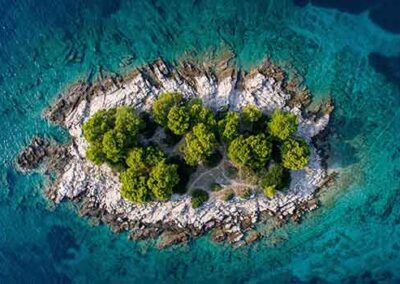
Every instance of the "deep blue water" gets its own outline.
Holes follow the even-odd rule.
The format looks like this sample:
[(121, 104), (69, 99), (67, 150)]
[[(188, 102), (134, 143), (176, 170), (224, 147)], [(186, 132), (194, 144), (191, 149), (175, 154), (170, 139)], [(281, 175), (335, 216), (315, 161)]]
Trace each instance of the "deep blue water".
[[(236, 1), (232, 0), (151, 1), (67, 0), (0, 0), (0, 283), (154, 283), (199, 283), (230, 282), (237, 283), (366, 282), (399, 283), (400, 279), (400, 23), (398, 1), (358, 0), (351, 1), (315, 0)], [(287, 68), (296, 68), (317, 101), (331, 94), (336, 106), (332, 122), (331, 155), (330, 166), (341, 170), (337, 185), (322, 194), (323, 207), (307, 216), (301, 225), (286, 225), (252, 247), (234, 250), (227, 246), (212, 244), (206, 236), (185, 246), (161, 251), (156, 250), (150, 242), (129, 242), (124, 235), (114, 235), (104, 226), (94, 227), (77, 216), (70, 203), (50, 209), (41, 193), (45, 180), (38, 174), (22, 176), (13, 169), (13, 159), (34, 134), (49, 135), (61, 141), (68, 139), (62, 130), (50, 125), (41, 118), (41, 111), (70, 83), (80, 78), (95, 79), (100, 69), (106, 72), (123, 72), (161, 56), (172, 61), (188, 52), (200, 54), (209, 51), (217, 52), (222, 48), (231, 48), (237, 56), (237, 64), (245, 68), (258, 64), (266, 56)], [(133, 65), (122, 68), (119, 62), (128, 56), (134, 56)]]

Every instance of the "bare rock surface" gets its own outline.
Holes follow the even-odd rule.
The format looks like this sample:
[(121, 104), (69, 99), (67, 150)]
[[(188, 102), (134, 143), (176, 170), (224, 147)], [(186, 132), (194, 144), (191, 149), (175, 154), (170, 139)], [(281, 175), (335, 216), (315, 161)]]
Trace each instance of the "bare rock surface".
[[(272, 200), (258, 194), (246, 200), (236, 198), (228, 202), (213, 198), (198, 209), (193, 209), (190, 204), (190, 197), (186, 195), (176, 195), (168, 202), (153, 202), (141, 205), (128, 202), (121, 197), (118, 176), (106, 166), (95, 166), (85, 158), (85, 151), (88, 146), (82, 135), (82, 125), (92, 115), (99, 110), (113, 108), (123, 105), (131, 106), (140, 111), (150, 111), (153, 101), (164, 91), (179, 91), (186, 97), (200, 97), (204, 104), (216, 110), (225, 107), (236, 111), (249, 104), (255, 105), (267, 113), (277, 108), (293, 112), (298, 116), (300, 123), (297, 135), (303, 138), (313, 145), (311, 140), (325, 129), (329, 121), (329, 112), (305, 115), (301, 104), (290, 107), (288, 103), (296, 95), (285, 89), (281, 71), (268, 62), (246, 74), (224, 63), (217, 66), (225, 66), (216, 73), (210, 69), (202, 68), (193, 63), (185, 62), (178, 67), (172, 67), (160, 60), (138, 69), (124, 77), (108, 77), (95, 84), (79, 83), (73, 86), (59, 98), (55, 102), (44, 114), (51, 121), (61, 125), (69, 131), (73, 142), (65, 148), (64, 166), (58, 170), (58, 177), (47, 195), (57, 203), (67, 199), (76, 201), (80, 206), (82, 215), (96, 217), (104, 223), (110, 224), (114, 231), (131, 230), (131, 239), (141, 239), (163, 235), (157, 246), (161, 248), (181, 242), (187, 242), (190, 236), (196, 236), (213, 229), (212, 238), (217, 241), (225, 240), (231, 243), (253, 243), (260, 235), (252, 230), (249, 234), (244, 233), (263, 216), (272, 216), (284, 220), (292, 216), (299, 217), (302, 212), (317, 208), (317, 203), (311, 202), (317, 189), (322, 186), (327, 178), (327, 171), (317, 149), (312, 145), (310, 162), (306, 169), (291, 172), (291, 184), (287, 191), (278, 193)], [(59, 159), (44, 141), (34, 140), (32, 144), (22, 152), (18, 159), (18, 164), (28, 170), (36, 167), (48, 155), (54, 160)]]

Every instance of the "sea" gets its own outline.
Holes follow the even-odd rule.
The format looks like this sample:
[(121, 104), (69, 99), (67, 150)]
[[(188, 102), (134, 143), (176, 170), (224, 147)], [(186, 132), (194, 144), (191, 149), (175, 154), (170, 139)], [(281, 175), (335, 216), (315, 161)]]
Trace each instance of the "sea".
[[(400, 0), (156, 0), (0, 0), (0, 283), (400, 283)], [(161, 250), (156, 249), (153, 241), (129, 241), (126, 234), (114, 235), (106, 225), (95, 226), (92, 221), (79, 217), (73, 205), (67, 202), (54, 206), (45, 200), (42, 189), (50, 182), (39, 173), (22, 174), (15, 170), (15, 157), (34, 135), (46, 136), (63, 143), (70, 141), (66, 131), (47, 122), (41, 113), (60, 93), (77, 80), (96, 80), (100, 74), (122, 74), (161, 57), (173, 63), (185, 56), (204, 56), (221, 52), (227, 49), (235, 54), (235, 64), (246, 71), (258, 65), (266, 58), (288, 70), (296, 70), (300, 82), (309, 88), (316, 103), (331, 97), (335, 106), (331, 122), (329, 167), (340, 173), (335, 184), (321, 192), (321, 208), (307, 215), (300, 224), (290, 223), (267, 233), (267, 237), (250, 246), (235, 249), (225, 244), (214, 244), (207, 235), (184, 245)]]

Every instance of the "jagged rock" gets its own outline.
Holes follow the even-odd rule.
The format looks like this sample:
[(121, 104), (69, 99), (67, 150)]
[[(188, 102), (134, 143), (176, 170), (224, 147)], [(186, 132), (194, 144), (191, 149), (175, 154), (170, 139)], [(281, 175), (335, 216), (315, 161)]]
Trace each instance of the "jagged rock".
[(185, 232), (184, 232), (164, 231), (160, 237), (160, 238), (157, 244), (157, 248), (161, 249), (172, 246), (172, 245), (184, 243), (188, 242), (189, 238), (186, 232)]

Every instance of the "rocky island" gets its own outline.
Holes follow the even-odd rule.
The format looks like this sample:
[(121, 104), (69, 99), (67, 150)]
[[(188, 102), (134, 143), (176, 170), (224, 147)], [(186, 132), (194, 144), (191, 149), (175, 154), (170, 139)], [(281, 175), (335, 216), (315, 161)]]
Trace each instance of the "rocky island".
[(81, 215), (90, 217), (98, 223), (109, 224), (114, 232), (128, 231), (131, 239), (158, 238), (157, 246), (161, 248), (188, 241), (192, 238), (210, 232), (214, 241), (226, 241), (238, 246), (250, 243), (263, 236), (255, 229), (255, 224), (272, 219), (278, 225), (288, 220), (298, 221), (303, 212), (317, 208), (318, 204), (315, 194), (330, 178), (326, 164), (327, 153), (324, 140), (333, 105), (328, 101), (314, 111), (306, 110), (310, 100), (308, 91), (287, 79), (281, 69), (267, 61), (247, 73), (232, 65), (228, 59), (209, 65), (186, 61), (171, 65), (160, 59), (153, 63), (139, 68), (124, 76), (106, 76), (95, 83), (79, 82), (68, 89), (43, 113), (48, 120), (67, 129), (72, 141), (66, 146), (41, 138), (34, 138), (31, 143), (17, 158), (17, 166), (24, 171), (39, 170), (55, 178), (45, 191), (47, 197), (56, 203), (69, 199), (76, 204)]

